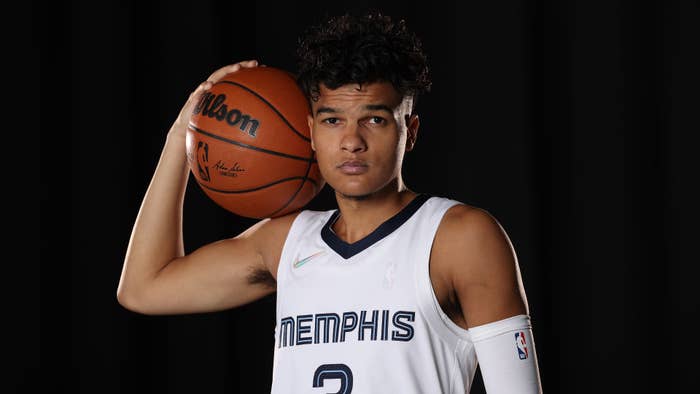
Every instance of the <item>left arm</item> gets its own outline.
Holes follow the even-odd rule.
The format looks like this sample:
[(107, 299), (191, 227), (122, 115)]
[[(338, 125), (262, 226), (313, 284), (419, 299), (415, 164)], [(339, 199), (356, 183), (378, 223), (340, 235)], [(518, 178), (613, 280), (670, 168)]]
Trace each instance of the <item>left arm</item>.
[(526, 296), (515, 252), (505, 231), (494, 217), (482, 209), (460, 205), (447, 212), (440, 229), (441, 260), (446, 261), (447, 276), (473, 340), (486, 391), (490, 394), (542, 393), (541, 385)]

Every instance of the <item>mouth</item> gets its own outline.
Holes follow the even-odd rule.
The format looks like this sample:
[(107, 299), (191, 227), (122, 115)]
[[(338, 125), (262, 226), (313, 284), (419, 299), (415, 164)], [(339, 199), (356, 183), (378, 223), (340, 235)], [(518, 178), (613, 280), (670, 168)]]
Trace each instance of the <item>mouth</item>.
[(336, 167), (343, 173), (350, 175), (357, 175), (362, 174), (368, 171), (368, 166), (366, 162), (359, 160), (350, 160), (346, 161)]

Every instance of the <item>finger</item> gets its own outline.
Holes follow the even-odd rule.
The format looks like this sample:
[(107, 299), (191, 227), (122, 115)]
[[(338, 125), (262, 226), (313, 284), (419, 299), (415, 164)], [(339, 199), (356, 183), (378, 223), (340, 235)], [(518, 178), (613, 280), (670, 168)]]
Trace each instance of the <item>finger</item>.
[(221, 68), (212, 73), (207, 79), (209, 81), (215, 83), (219, 81), (222, 77), (230, 73), (238, 71), (241, 67), (241, 63), (235, 63), (237, 64), (228, 65)]
[(200, 100), (203, 93), (210, 89), (214, 84), (210, 81), (204, 81), (191, 93), (187, 101), (181, 111), (180, 116), (190, 116), (191, 113), (196, 105)]
[(243, 67), (250, 68), (258, 66), (258, 61), (256, 60), (247, 60), (249, 61), (240, 62), (240, 63)]
[(205, 91), (209, 89), (213, 86), (213, 82), (208, 80), (199, 84), (197, 88), (191, 93), (190, 98), (191, 99), (195, 99), (199, 96)]
[(209, 76), (208, 80), (209, 80), (215, 83), (219, 81), (222, 77), (230, 73), (235, 72), (244, 67), (249, 68), (255, 67), (259, 64), (257, 60), (253, 59), (253, 60), (244, 61), (229, 65), (223, 67), (217, 70)]

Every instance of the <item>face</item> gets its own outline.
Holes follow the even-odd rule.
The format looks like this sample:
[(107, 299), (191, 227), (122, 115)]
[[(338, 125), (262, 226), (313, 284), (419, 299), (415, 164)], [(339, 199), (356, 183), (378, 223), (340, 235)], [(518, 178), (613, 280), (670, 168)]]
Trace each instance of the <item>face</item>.
[(411, 114), (412, 98), (402, 97), (390, 83), (379, 82), (365, 85), (350, 84), (342, 86), (334, 91), (321, 84), (318, 101), (312, 101), (312, 114), (308, 119), (312, 140), (312, 146), (316, 154), (320, 170), (325, 180), (341, 197), (355, 199), (366, 198), (376, 193), (398, 189), (402, 186), (401, 167), (405, 151), (411, 150), (414, 144), (419, 124), (418, 117)]

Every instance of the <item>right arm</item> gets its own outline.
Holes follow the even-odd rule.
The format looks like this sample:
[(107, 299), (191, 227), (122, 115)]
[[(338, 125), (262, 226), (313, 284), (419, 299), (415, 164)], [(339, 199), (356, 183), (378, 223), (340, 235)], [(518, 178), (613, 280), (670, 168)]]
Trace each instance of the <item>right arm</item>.
[(259, 299), (274, 292), (277, 287), (272, 283), (252, 280), (262, 274), (275, 276), (275, 270), (286, 235), (296, 214), (292, 214), (279, 218), (261, 220), (237, 237), (208, 244), (187, 255), (185, 255), (182, 228), (182, 214), (185, 191), (190, 172), (185, 153), (186, 129), (193, 109), (201, 94), (226, 74), (237, 71), (242, 67), (255, 67), (257, 62), (249, 61), (227, 66), (217, 70), (191, 94), (169, 132), (153, 177), (144, 197), (131, 234), (117, 291), (118, 302), (126, 308), (143, 314), (174, 314), (216, 311), (239, 306)]

